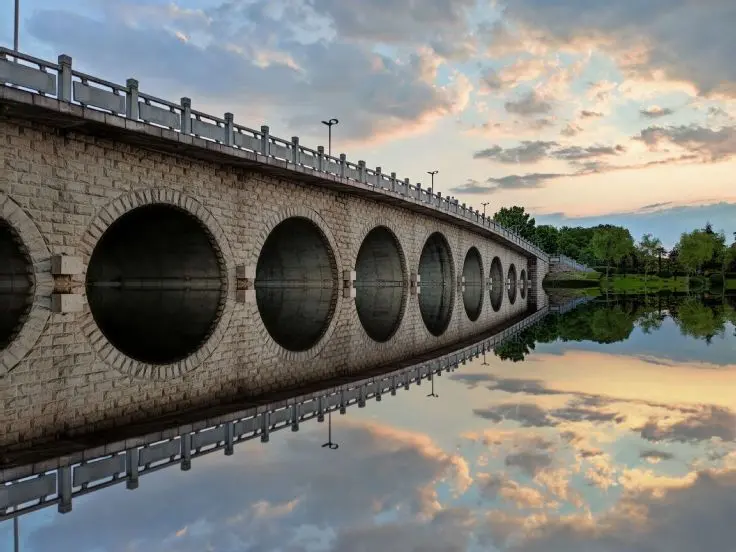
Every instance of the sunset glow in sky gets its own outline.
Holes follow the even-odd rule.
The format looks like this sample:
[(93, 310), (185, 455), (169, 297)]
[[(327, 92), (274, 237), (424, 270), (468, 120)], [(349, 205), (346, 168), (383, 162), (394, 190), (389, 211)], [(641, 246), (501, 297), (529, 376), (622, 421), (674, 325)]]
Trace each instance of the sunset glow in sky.
[[(122, 83), (132, 75), (140, 80), (141, 90), (170, 99), (191, 96), (194, 108), (220, 115), (231, 110), (238, 122), (254, 129), (269, 123), (273, 134), (287, 139), (296, 134), (306, 146), (326, 143), (323, 119), (336, 117), (333, 151), (427, 185), (429, 170), (438, 170), (436, 189), (477, 207), (488, 200), (491, 212), (504, 205), (522, 204), (542, 222), (593, 224), (604, 220), (629, 225), (636, 238), (649, 229), (671, 244), (680, 233), (708, 220), (730, 234), (736, 214), (736, 64), (732, 63), (736, 44), (736, 5), (730, 0), (618, 0), (516, 0), (512, 2), (463, 0), (181, 0), (174, 2), (159, 0), (22, 0), (21, 50), (51, 60), (61, 53), (72, 55), (76, 68)], [(0, 32), (2, 43), (12, 43), (12, 14), (8, 5)]]

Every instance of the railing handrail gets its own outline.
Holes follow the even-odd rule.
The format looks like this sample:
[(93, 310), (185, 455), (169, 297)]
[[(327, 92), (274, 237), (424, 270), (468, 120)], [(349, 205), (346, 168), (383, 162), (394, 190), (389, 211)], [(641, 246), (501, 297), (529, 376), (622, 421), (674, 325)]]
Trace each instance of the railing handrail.
[[(233, 140), (234, 135), (252, 134), (252, 138), (263, 139), (264, 133), (235, 123), (227, 117), (213, 116), (184, 105), (139, 92), (137, 79), (129, 79), (125, 86), (71, 69), (71, 57), (64, 55), (59, 56), (58, 63), (53, 63), (0, 46), (0, 60), (50, 75), (46, 69), (55, 71), (55, 90), (34, 88), (34, 75), (22, 74), (0, 66), (0, 84), (12, 85), (63, 101), (78, 103), (90, 108), (161, 126), (233, 147), (270, 155), (268, 151), (260, 152), (257, 145), (242, 143), (244, 139)], [(269, 135), (268, 142), (285, 148), (293, 163), (300, 164), (301, 152), (317, 159), (319, 166), (307, 165), (317, 171), (331, 174), (323, 165), (331, 161), (341, 165), (340, 177), (358, 181), (349, 171), (357, 171), (362, 184), (374, 185), (407, 196), (441, 211), (446, 200), (446, 211), (503, 235), (526, 251), (544, 260), (550, 257), (537, 245), (491, 221), (492, 217), (480, 214), (478, 210), (464, 205), (458, 207), (458, 199), (443, 197), (440, 192), (431, 192), (418, 183), (406, 185), (406, 180), (391, 177), (387, 180), (383, 175), (396, 173), (381, 171), (381, 178), (376, 178), (377, 172), (367, 167), (364, 161), (359, 161), (357, 165), (349, 161), (331, 157), (318, 150), (314, 150), (299, 144), (297, 152), (293, 141)], [(105, 97), (106, 90), (95, 87), (96, 91), (82, 102), (77, 98), (76, 82), (85, 85), (93, 84), (111, 89), (109, 93), (117, 97), (114, 101)], [(139, 115), (139, 103), (142, 99), (148, 111), (154, 112), (159, 107), (150, 104), (158, 104), (169, 109), (166, 114), (156, 114), (153, 118), (146, 120)], [(195, 134), (192, 130), (191, 120), (212, 124), (213, 128), (198, 124), (204, 134)], [(172, 113), (180, 117), (182, 123), (177, 127), (170, 125)], [(119, 98), (125, 98), (124, 109), (119, 111)], [(36, 65), (39, 70), (20, 63), (19, 60)], [(366, 182), (368, 176), (374, 182)], [(382, 185), (387, 182), (391, 185), (386, 187)]]

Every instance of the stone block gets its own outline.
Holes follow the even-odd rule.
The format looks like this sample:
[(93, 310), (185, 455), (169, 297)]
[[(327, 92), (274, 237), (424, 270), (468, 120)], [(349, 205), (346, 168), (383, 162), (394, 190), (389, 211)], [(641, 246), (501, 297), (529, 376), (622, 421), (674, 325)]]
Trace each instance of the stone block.
[(83, 309), (83, 296), (78, 294), (69, 294), (53, 293), (51, 300), (51, 310), (55, 313), (72, 313), (81, 312)]
[(83, 273), (83, 263), (81, 258), (79, 257), (64, 255), (53, 255), (51, 258), (51, 272), (55, 275), (78, 275)]
[(254, 289), (250, 289), (246, 290), (236, 290), (236, 303), (250, 303), (255, 302), (256, 298), (256, 293)]
[(252, 265), (245, 266), (247, 265), (236, 265), (236, 278), (240, 279), (244, 279), (255, 280), (256, 274), (256, 267)]
[(356, 296), (356, 288), (352, 287), (347, 288), (347, 287), (343, 289), (343, 297), (346, 298), (355, 298)]

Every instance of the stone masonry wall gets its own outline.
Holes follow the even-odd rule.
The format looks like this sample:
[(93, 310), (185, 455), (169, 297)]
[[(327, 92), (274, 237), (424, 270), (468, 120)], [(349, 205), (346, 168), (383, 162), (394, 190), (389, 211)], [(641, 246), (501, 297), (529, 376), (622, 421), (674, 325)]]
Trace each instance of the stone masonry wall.
[[(30, 248), (39, 257), (37, 265), (48, 270), (48, 255), (63, 254), (81, 257), (86, 270), (90, 253), (104, 226), (140, 201), (178, 203), (207, 221), (225, 258), (228, 274), (228, 300), (216, 333), (201, 354), (180, 372), (137, 373), (116, 353), (106, 361), (94, 341), (94, 324), (87, 306), (78, 314), (48, 314), (48, 275), (41, 276), (43, 293), (33, 310), (43, 313), (31, 319), (37, 329), (21, 359), (6, 374), (0, 369), (0, 450), (144, 419), (183, 408), (195, 407), (235, 397), (251, 397), (421, 354), (485, 330), (527, 309), (528, 296), (543, 297), (539, 267), (526, 300), (518, 295), (512, 306), (505, 292), (500, 312), (493, 312), (487, 290), (484, 294), (483, 311), (477, 322), (470, 322), (465, 314), (461, 291), (455, 287), (452, 321), (443, 336), (433, 337), (423, 324), (416, 294), (408, 295), (401, 326), (388, 343), (378, 345), (367, 336), (358, 319), (354, 300), (339, 294), (333, 320), (322, 341), (306, 353), (291, 353), (280, 348), (270, 337), (262, 323), (256, 302), (236, 302), (235, 265), (255, 266), (262, 246), (271, 229), (284, 218), (295, 215), (309, 217), (321, 227), (333, 247), (340, 279), (343, 270), (353, 269), (363, 237), (376, 225), (386, 225), (399, 238), (409, 273), (416, 272), (423, 244), (432, 232), (441, 231), (451, 245), (456, 277), (460, 273), (467, 250), (474, 245), (481, 253), (484, 276), (488, 277), (493, 256), (500, 257), (505, 277), (511, 263), (529, 273), (528, 259), (480, 235), (410, 211), (305, 184), (263, 176), (258, 173), (162, 154), (92, 137), (70, 134), (64, 137), (51, 130), (26, 122), (0, 118), (0, 207), (31, 222), (44, 241)], [(78, 293), (84, 293), (84, 274), (71, 283)], [(110, 358), (119, 359), (113, 368)]]

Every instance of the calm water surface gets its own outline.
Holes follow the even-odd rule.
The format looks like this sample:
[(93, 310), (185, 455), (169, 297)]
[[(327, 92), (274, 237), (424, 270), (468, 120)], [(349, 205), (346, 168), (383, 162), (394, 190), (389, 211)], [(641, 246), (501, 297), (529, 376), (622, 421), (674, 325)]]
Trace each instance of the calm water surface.
[[(75, 499), (73, 512), (60, 516), (53, 507), (20, 517), (21, 550), (28, 552), (241, 551), (421, 551), (674, 552), (736, 551), (736, 299), (651, 297), (591, 303), (564, 315), (552, 315), (510, 344), (434, 380), (434, 397), (429, 383), (332, 419), (332, 440), (339, 444), (337, 451), (321, 447), (327, 439), (328, 424), (305, 423), (299, 433), (278, 432), (268, 444), (251, 441), (238, 445), (233, 457), (215, 453), (197, 460), (188, 472), (168, 468), (147, 476), (136, 491), (116, 486)], [(0, 523), (0, 550), (12, 550), (12, 522)]]

